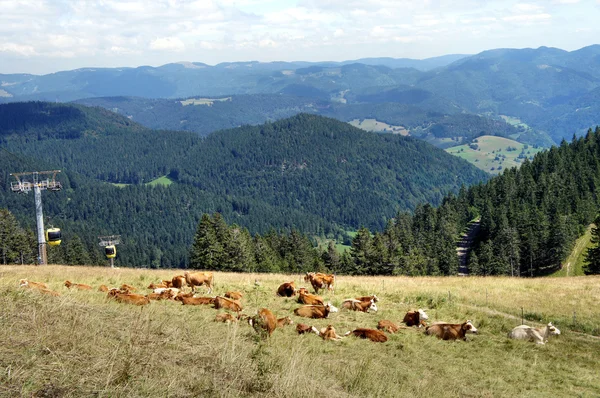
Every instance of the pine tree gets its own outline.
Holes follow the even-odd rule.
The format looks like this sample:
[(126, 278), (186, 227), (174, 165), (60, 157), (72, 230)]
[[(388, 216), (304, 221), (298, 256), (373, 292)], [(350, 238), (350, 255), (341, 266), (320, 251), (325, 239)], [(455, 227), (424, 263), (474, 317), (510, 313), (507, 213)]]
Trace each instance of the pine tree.
[(220, 270), (220, 264), (223, 254), (223, 249), (222, 245), (217, 239), (213, 223), (209, 215), (205, 213), (200, 220), (190, 253), (190, 268), (201, 269)]
[(328, 248), (323, 252), (321, 257), (323, 261), (325, 266), (329, 272), (340, 272), (340, 256), (336, 248), (335, 243), (332, 239), (328, 244)]
[(90, 259), (88, 254), (82, 242), (80, 237), (77, 235), (73, 235), (69, 240), (64, 243), (66, 247), (66, 263), (73, 265), (86, 265), (90, 264)]
[(361, 275), (367, 273), (369, 270), (369, 261), (371, 257), (371, 240), (372, 240), (370, 232), (367, 228), (363, 227), (357, 231), (356, 235), (352, 241), (351, 251), (351, 255), (354, 261), (354, 265), (352, 270), (348, 270), (349, 273), (355, 275)]
[(594, 221), (595, 226), (592, 228), (591, 235), (592, 233), (591, 241), (593, 245), (592, 247), (588, 249), (585, 258), (586, 263), (584, 267), (585, 274), (600, 274), (600, 214)]

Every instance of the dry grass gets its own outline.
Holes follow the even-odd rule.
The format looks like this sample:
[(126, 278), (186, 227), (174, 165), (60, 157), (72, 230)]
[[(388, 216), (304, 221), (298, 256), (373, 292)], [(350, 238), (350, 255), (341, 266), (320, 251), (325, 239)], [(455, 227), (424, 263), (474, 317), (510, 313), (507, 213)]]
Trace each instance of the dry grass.
[[(349, 312), (333, 313), (329, 320), (308, 320), (295, 317), (292, 312), (298, 305), (294, 300), (274, 296), (278, 284), (295, 279), (302, 286), (299, 275), (215, 274), (216, 294), (235, 289), (243, 291), (244, 313), (251, 314), (265, 306), (279, 316), (291, 315), (294, 320), (322, 327), (332, 323), (339, 334), (357, 327), (374, 327), (381, 318), (399, 322), (407, 309), (427, 308), (431, 320), (457, 321), (472, 319), (481, 332), (466, 342), (439, 341), (416, 330), (402, 330), (383, 345), (349, 337), (340, 342), (325, 342), (314, 335), (298, 336), (292, 326), (275, 332), (268, 341), (263, 340), (246, 324), (218, 324), (212, 321), (217, 311), (207, 306), (189, 307), (173, 302), (154, 302), (143, 308), (107, 301), (103, 292), (69, 291), (62, 285), (66, 279), (79, 283), (114, 286), (128, 282), (144, 292), (148, 283), (172, 277), (178, 270), (161, 271), (57, 266), (2, 266), (0, 276), (0, 396), (197, 397), (273, 396), (278, 397), (385, 397), (442, 395), (446, 397), (547, 396), (600, 396), (599, 363), (600, 339), (588, 335), (599, 331), (600, 277), (528, 279), (474, 278), (338, 277), (335, 295), (324, 295), (337, 306), (346, 298), (375, 293), (381, 298), (377, 315)], [(520, 315), (522, 306), (529, 317), (556, 323), (563, 333), (544, 346), (506, 339), (507, 332), (520, 322)], [(20, 278), (46, 282), (63, 296), (53, 297), (17, 287)], [(573, 311), (577, 318), (573, 325)]]

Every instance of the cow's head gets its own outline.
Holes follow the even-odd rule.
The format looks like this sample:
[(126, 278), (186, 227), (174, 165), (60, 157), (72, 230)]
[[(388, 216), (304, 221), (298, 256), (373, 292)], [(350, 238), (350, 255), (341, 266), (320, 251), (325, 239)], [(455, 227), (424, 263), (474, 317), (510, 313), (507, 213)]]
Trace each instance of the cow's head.
[(307, 272), (305, 276), (304, 277), (304, 281), (307, 282), (308, 282), (313, 278), (314, 274), (313, 272)]
[(550, 322), (547, 326), (548, 330), (548, 335), (560, 335), (561, 333), (559, 329), (557, 328)]
[(379, 299), (376, 295), (372, 295), (372, 299), (376, 304), (379, 300)]
[(281, 317), (283, 326), (288, 325), (290, 325), (294, 323), (292, 319), (288, 316), (287, 316), (283, 318), (282, 319)]
[(375, 303), (374, 299), (372, 299), (368, 308), (367, 309), (368, 312), (370, 310), (376, 312), (378, 311), (377, 305)]
[(420, 320), (427, 320), (429, 319), (428, 316), (424, 310), (420, 309), (418, 309), (419, 316)]
[(478, 331), (469, 319), (462, 325), (463, 331), (464, 329), (466, 333), (472, 333), (476, 334)]
[(19, 282), (19, 286), (21, 287), (25, 287), (29, 284), (27, 279), (21, 279)]
[(329, 309), (329, 312), (333, 312), (334, 313), (339, 311), (338, 308), (334, 307), (329, 301), (325, 306)]

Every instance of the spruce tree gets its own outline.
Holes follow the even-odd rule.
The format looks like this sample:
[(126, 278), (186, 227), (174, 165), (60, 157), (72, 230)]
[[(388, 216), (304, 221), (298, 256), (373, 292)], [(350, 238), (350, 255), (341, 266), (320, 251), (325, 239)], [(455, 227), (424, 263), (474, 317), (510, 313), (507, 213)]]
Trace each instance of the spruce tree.
[(585, 257), (586, 264), (584, 266), (584, 272), (587, 274), (600, 274), (600, 215), (596, 217), (594, 222), (595, 226), (593, 227), (591, 232), (592, 236), (591, 238), (591, 242), (593, 246), (587, 250)]

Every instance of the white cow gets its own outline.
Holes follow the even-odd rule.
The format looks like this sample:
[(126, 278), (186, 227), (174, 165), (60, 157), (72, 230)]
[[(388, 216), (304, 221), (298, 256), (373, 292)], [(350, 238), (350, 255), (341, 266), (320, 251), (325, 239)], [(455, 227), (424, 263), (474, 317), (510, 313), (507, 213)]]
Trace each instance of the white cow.
[(510, 333), (509, 331), (508, 337), (512, 339), (517, 339), (533, 341), (537, 344), (545, 344), (550, 336), (555, 335), (560, 335), (560, 330), (553, 326), (551, 322), (548, 325), (542, 328), (534, 328), (526, 325), (522, 325), (515, 327)]

